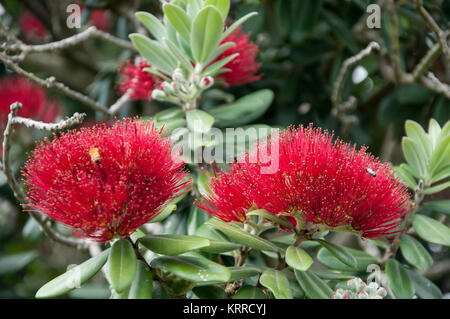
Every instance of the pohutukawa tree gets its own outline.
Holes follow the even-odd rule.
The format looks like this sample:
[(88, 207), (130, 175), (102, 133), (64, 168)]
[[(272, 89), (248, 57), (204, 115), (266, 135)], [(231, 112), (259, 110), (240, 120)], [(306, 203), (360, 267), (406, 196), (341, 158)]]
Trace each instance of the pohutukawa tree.
[[(351, 35), (347, 21), (334, 12), (342, 13), (342, 1), (280, 0), (246, 3), (223, 0), (176, 0), (159, 2), (155, 0), (140, 5), (99, 1), (79, 2), (84, 27), (71, 30), (63, 24), (68, 16), (54, 16), (61, 8), (50, 2), (27, 2), (11, 11), (10, 3), (0, 12), (0, 58), (8, 74), (0, 73), (0, 125), (3, 135), (0, 184), (8, 184), (11, 189), (1, 188), (1, 200), (23, 211), (19, 218), (27, 219), (11, 228), (15, 234), (3, 240), (3, 221), (8, 219), (0, 204), (0, 274), (14, 273), (31, 264), (38, 254), (36, 250), (45, 233), (56, 254), (68, 264), (80, 263), (59, 275), (33, 269), (37, 285), (11, 286), (12, 296), (23, 290), (39, 298), (83, 296), (92, 287), (100, 288), (106, 298), (224, 298), (329, 299), (442, 298), (448, 269), (437, 275), (448, 262), (444, 251), (450, 244), (449, 212), (450, 164), (450, 113), (446, 112), (450, 90), (440, 77), (448, 76), (449, 58), (446, 18), (436, 21), (428, 6), (417, 0), (408, 6), (394, 1), (382, 1), (386, 14), (381, 30), (365, 28), (366, 10), (346, 4), (359, 18)], [(418, 43), (419, 36), (427, 38), (428, 52), (421, 44), (419, 54), (403, 54)], [(77, 259), (72, 250), (79, 250), (86, 259)], [(52, 256), (42, 256), (41, 260), (52, 264)], [(423, 20), (420, 31), (413, 26)], [(419, 117), (411, 113), (420, 107)]]

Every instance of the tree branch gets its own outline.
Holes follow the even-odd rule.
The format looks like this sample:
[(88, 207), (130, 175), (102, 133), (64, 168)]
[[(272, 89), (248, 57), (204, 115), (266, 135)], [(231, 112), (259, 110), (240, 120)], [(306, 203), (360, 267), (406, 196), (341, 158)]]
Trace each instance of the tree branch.
[[(23, 124), (29, 127), (42, 127), (53, 130), (62, 129), (81, 123), (85, 115), (76, 113), (73, 117), (55, 124), (47, 124), (16, 116), (22, 105), (17, 102), (11, 105), (6, 126), (3, 136), (3, 148), (2, 152), (3, 159), (2, 168), (7, 181), (13, 192), (17, 200), (23, 205), (27, 203), (26, 197), (25, 193), (18, 183), (10, 166), (9, 159), (10, 141), (10, 137), (13, 131), (13, 124)], [(86, 249), (87, 245), (86, 241), (79, 239), (67, 237), (59, 233), (51, 228), (50, 222), (46, 217), (42, 217), (36, 212), (29, 212), (29, 215), (36, 220), (45, 234), (52, 240), (61, 244), (79, 249)]]

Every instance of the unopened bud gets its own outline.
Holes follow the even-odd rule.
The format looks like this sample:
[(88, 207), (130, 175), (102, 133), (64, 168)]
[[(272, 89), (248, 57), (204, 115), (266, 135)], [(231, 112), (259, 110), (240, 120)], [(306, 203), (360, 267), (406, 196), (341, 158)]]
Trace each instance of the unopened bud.
[(202, 89), (206, 89), (210, 87), (214, 84), (214, 79), (212, 77), (208, 76), (202, 78), (199, 84)]
[(185, 77), (182, 69), (178, 68), (174, 70), (172, 77), (173, 80), (176, 81), (181, 82), (185, 81)]
[(152, 94), (152, 98), (156, 100), (161, 100), (165, 98), (166, 98), (167, 95), (166, 95), (164, 91), (158, 89), (154, 89), (156, 90), (153, 90)]

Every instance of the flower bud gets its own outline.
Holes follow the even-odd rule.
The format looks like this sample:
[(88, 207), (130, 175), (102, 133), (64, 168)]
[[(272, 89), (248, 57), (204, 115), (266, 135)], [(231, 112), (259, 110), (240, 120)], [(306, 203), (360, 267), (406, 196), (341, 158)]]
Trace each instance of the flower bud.
[(358, 295), (358, 299), (369, 299), (369, 294), (367, 292), (363, 291), (361, 291)]
[(178, 68), (176, 69), (175, 69), (173, 73), (172, 78), (174, 81), (181, 82), (185, 81), (185, 77), (182, 69)]
[(152, 94), (152, 98), (156, 100), (163, 100), (167, 96), (165, 92), (158, 89), (154, 89), (156, 90), (153, 90)]
[(199, 84), (200, 88), (205, 89), (206, 89), (210, 87), (214, 84), (214, 79), (212, 77), (208, 76), (202, 78)]

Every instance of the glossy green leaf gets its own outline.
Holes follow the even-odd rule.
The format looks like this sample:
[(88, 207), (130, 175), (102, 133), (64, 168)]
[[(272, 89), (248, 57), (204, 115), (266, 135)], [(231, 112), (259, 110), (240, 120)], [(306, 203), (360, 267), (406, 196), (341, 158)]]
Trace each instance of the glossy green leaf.
[(443, 214), (450, 215), (450, 200), (438, 200), (434, 201), (428, 201), (423, 203), (423, 206), (432, 210)]
[(207, 6), (201, 10), (195, 18), (192, 24), (191, 38), (190, 42), (193, 56), (195, 61), (199, 63), (204, 63), (218, 46), (220, 42), (223, 28), (223, 24), (224, 22), (220, 12), (213, 6)]
[(391, 259), (386, 262), (385, 267), (390, 289), (396, 298), (401, 299), (411, 299), (414, 295), (414, 288), (408, 274), (402, 265), (396, 260)]
[(271, 291), (276, 299), (292, 299), (292, 296), (288, 280), (285, 274), (280, 271), (272, 269), (267, 269), (261, 274), (260, 281), (261, 285), (265, 287)]
[(424, 299), (442, 299), (443, 297), (442, 293), (438, 286), (437, 286), (427, 278), (412, 270), (406, 269), (408, 275), (413, 285), (416, 294), (419, 298)]
[(333, 292), (329, 286), (321, 279), (316, 275), (310, 271), (304, 271), (306, 272), (295, 270), (295, 275), (299, 284), (306, 294), (310, 299), (330, 299)]
[(348, 248), (343, 248), (351, 254), (356, 259), (357, 263), (356, 267), (352, 268), (343, 263), (332, 254), (327, 250), (327, 249), (323, 248), (318, 251), (317, 258), (320, 263), (326, 266), (331, 269), (346, 271), (360, 271), (365, 272), (368, 265), (377, 263), (376, 259), (370, 255), (362, 251), (354, 249)]
[(431, 256), (421, 243), (414, 238), (408, 235), (404, 235), (400, 237), (400, 249), (405, 259), (412, 265), (422, 270), (425, 270), (433, 264), (433, 260)]
[(347, 250), (344, 248), (327, 241), (319, 239), (316, 240), (333, 255), (339, 260), (346, 265), (352, 268), (354, 268), (358, 265), (357, 261), (353, 255)]
[(228, 297), (224, 289), (220, 287), (211, 285), (209, 286), (205, 286), (193, 287), (192, 292), (200, 299), (227, 299)]
[(432, 243), (445, 246), (450, 246), (450, 229), (438, 221), (426, 216), (417, 214), (413, 218), (412, 224), (415, 230), (420, 237), (425, 240)]
[(260, 237), (249, 233), (236, 226), (229, 224), (223, 222), (213, 218), (209, 220), (206, 224), (210, 225), (217, 228), (226, 235), (235, 241), (242, 244), (255, 249), (259, 250), (272, 251), (276, 252), (279, 251), (279, 248), (271, 242)]
[(242, 247), (242, 245), (230, 242), (224, 241), (210, 240), (210, 245), (206, 247), (201, 248), (200, 250), (204, 252), (211, 253), (219, 254), (232, 251)]
[(207, 113), (201, 110), (193, 110), (186, 112), (186, 116), (187, 124), (188, 128), (192, 131), (200, 133), (205, 133), (209, 131), (212, 127), (214, 123), (214, 117)]
[(135, 252), (133, 247), (129, 241), (125, 239), (120, 239), (112, 245), (108, 263), (109, 265), (109, 278), (112, 286), (117, 293), (123, 292), (130, 287), (134, 279), (136, 273), (137, 267), (137, 260)]
[(166, 34), (165, 28), (164, 26), (160, 21), (160, 20), (153, 15), (147, 12), (137, 12), (136, 15), (138, 19), (139, 19), (155, 38), (161, 41)]
[(96, 256), (71, 269), (47, 283), (38, 290), (36, 294), (36, 298), (49, 298), (59, 296), (68, 292), (80, 286), (93, 277), (103, 266), (106, 262), (109, 252), (109, 249), (102, 252)]
[(163, 211), (149, 222), (154, 223), (155, 223), (163, 221), (171, 214), (176, 210), (177, 206), (174, 204), (169, 204), (162, 210)]
[(189, 256), (183, 256), (167, 257), (165, 256), (156, 258), (151, 262), (151, 266), (176, 275), (183, 279), (195, 282), (215, 281), (222, 282), (227, 282), (231, 275), (229, 270), (225, 267), (219, 264), (213, 262), (205, 258), (200, 258)]
[(287, 264), (293, 268), (301, 271), (305, 271), (309, 269), (309, 267), (313, 264), (313, 260), (306, 251), (298, 247), (293, 246), (289, 246), (286, 251), (285, 259)]
[(265, 89), (247, 95), (229, 104), (218, 106), (210, 110), (210, 114), (215, 118), (217, 127), (234, 127), (246, 124), (255, 120), (264, 114), (270, 106), (274, 98), (274, 94), (271, 90)]
[(128, 299), (152, 299), (153, 280), (151, 271), (143, 260), (138, 260), (136, 276), (130, 288), (128, 295)]
[(173, 26), (178, 32), (186, 41), (190, 41), (191, 23), (190, 18), (183, 9), (176, 5), (169, 3), (165, 3), (163, 6), (163, 10), (166, 16)]
[(150, 39), (140, 34), (131, 34), (129, 37), (139, 52), (147, 61), (149, 63), (163, 72), (167, 74), (172, 74), (176, 66), (175, 60), (171, 57), (171, 53), (166, 49), (162, 45), (156, 41)]
[(247, 216), (258, 216), (270, 221), (271, 221), (282, 226), (287, 227), (292, 229), (294, 228), (292, 224), (285, 218), (281, 216), (282, 217), (278, 217), (274, 214), (262, 209), (258, 210), (254, 210), (247, 213)]
[(193, 205), (190, 212), (189, 211), (189, 216), (187, 222), (187, 234), (190, 235), (194, 235), (199, 227), (205, 223), (210, 217), (198, 207), (195, 205)]
[(209, 246), (210, 242), (208, 239), (196, 236), (189, 236), (179, 235), (165, 234), (163, 235), (148, 235), (145, 237), (139, 239), (139, 243), (146, 247), (148, 249), (159, 254), (171, 256), (179, 255), (188, 251), (194, 250), (205, 247)]
[(250, 286), (242, 286), (236, 293), (233, 298), (234, 299), (266, 299), (266, 296), (262, 290), (256, 287)]

